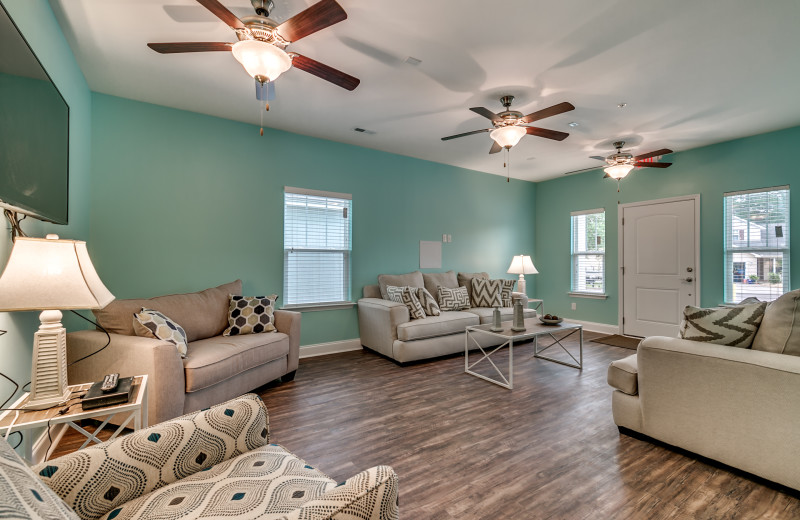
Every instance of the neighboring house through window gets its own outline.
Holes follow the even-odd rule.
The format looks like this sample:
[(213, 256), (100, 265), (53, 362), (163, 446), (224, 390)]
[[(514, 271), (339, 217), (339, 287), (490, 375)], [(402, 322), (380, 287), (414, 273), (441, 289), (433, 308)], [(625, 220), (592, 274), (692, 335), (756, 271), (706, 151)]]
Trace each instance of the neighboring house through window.
[(728, 193), (724, 194), (725, 250), (725, 302), (737, 303), (748, 297), (755, 297), (762, 301), (770, 301), (790, 290), (789, 203), (789, 186), (782, 186), (772, 188)]
[(571, 212), (571, 257), (572, 263), (571, 292), (581, 294), (594, 294), (601, 295), (605, 294), (605, 216), (604, 209), (595, 209), (591, 210)]
[(352, 234), (351, 195), (346, 194), (285, 187), (284, 202), (284, 307), (334, 306), (351, 303), (351, 270)]

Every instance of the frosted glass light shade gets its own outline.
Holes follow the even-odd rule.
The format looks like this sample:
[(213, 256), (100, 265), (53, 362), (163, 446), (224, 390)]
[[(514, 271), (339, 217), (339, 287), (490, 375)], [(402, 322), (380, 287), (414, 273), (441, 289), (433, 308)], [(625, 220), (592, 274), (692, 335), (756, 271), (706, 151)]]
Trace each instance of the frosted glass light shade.
[(611, 177), (618, 180), (623, 178), (627, 176), (630, 171), (635, 167), (629, 164), (619, 164), (611, 166), (605, 168), (604, 171)]
[(527, 132), (525, 128), (520, 126), (505, 126), (494, 130), (490, 133), (490, 137), (494, 140), (501, 146), (506, 148), (510, 148), (516, 145)]
[(512, 274), (537, 274), (538, 272), (533, 263), (530, 256), (526, 255), (515, 255), (508, 269), (507, 273)]
[(262, 82), (275, 81), (280, 75), (291, 67), (291, 59), (285, 51), (269, 43), (257, 40), (241, 40), (232, 45), (232, 54), (252, 77)]

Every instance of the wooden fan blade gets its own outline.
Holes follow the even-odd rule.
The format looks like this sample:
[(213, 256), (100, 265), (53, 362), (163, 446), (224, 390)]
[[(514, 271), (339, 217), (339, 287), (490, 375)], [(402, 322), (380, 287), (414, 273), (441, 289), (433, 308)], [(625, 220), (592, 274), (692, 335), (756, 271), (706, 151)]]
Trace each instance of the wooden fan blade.
[(650, 162), (644, 162), (638, 161), (633, 164), (638, 167), (647, 167), (662, 168), (666, 168), (672, 165), (672, 163)]
[(196, 52), (217, 51), (230, 51), (232, 44), (225, 42), (180, 42), (176, 43), (149, 43), (146, 45), (155, 51), (163, 54)]
[(216, 0), (196, 0), (202, 5), (230, 27), (234, 29), (247, 29), (243, 22), (230, 11)]
[(635, 156), (634, 159), (637, 161), (639, 161), (653, 157), (660, 156), (668, 154), (673, 153), (673, 151), (669, 149), (661, 149), (655, 151)]
[(559, 141), (563, 140), (570, 135), (568, 133), (541, 128), (535, 127), (525, 127), (528, 134), (555, 140)]
[(521, 118), (521, 122), (528, 123), (553, 116), (576, 109), (570, 102), (562, 102), (562, 103), (537, 111), (527, 115)]
[(282, 37), (288, 41), (293, 42), (346, 19), (347, 15), (341, 6), (334, 0), (322, 0), (284, 22), (277, 27), (277, 31)]
[(493, 141), (492, 147), (490, 149), (489, 154), (493, 154), (497, 153), (501, 151), (503, 147), (499, 145), (496, 141)]
[(611, 178), (611, 175), (607, 173), (602, 177), (605, 178)]
[(502, 118), (488, 109), (483, 107), (473, 107), (469, 109), (474, 112), (495, 122), (502, 122), (503, 120)]
[(336, 69), (305, 56), (297, 54), (293, 54), (292, 61), (293, 66), (346, 89), (352, 91), (360, 84), (360, 80)]
[(480, 129), (482, 130), (477, 130), (463, 133), (445, 137), (441, 138), (444, 141), (453, 139), (474, 134), (492, 131), (494, 129)]
[(606, 158), (605, 157), (597, 156), (590, 156), (589, 158), (602, 161), (605, 162), (606, 160)]

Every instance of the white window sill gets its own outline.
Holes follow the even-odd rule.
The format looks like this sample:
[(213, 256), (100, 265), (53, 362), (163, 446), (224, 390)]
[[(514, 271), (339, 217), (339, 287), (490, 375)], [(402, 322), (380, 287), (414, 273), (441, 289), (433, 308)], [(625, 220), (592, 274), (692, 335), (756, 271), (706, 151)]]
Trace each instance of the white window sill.
[(567, 292), (568, 296), (573, 297), (593, 299), (607, 299), (609, 295), (602, 293), (595, 293), (573, 292)]
[(345, 309), (352, 308), (357, 302), (347, 301), (343, 302), (315, 303), (288, 305), (281, 306), (281, 310), (287, 310), (304, 312), (317, 311), (323, 311)]

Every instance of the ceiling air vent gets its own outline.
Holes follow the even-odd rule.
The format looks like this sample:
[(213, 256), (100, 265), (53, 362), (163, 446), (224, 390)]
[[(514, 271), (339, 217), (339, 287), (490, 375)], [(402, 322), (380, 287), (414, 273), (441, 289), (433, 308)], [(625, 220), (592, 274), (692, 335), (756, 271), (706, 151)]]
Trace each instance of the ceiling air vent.
[(377, 133), (374, 131), (358, 127), (357, 127), (353, 129), (355, 132), (362, 133), (370, 135), (374, 135)]

